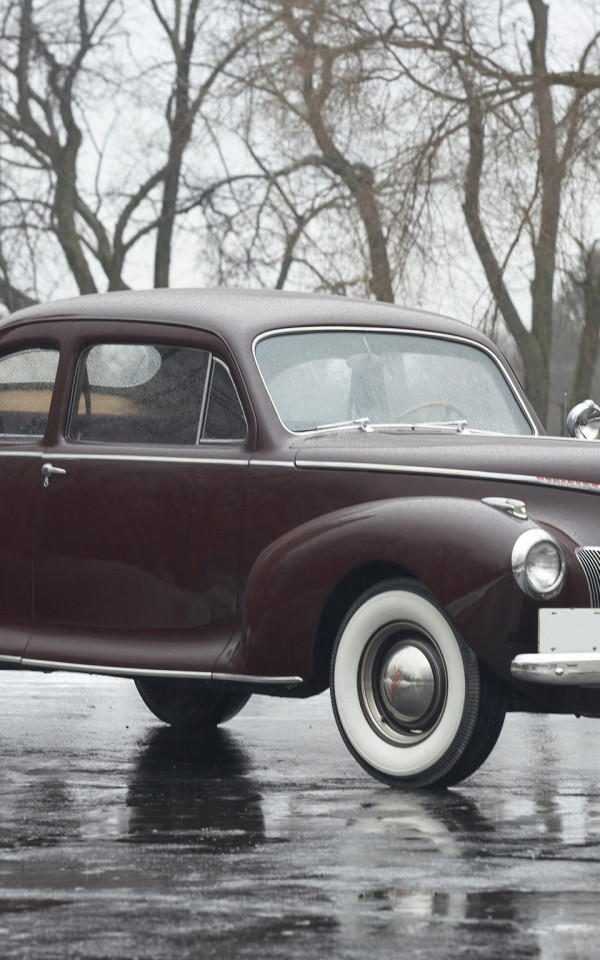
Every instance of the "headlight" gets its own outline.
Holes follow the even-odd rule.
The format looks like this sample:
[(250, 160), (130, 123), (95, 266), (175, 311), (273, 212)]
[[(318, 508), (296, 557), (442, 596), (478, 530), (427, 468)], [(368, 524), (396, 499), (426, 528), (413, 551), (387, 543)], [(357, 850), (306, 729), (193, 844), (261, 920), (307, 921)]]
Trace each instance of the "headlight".
[(572, 408), (567, 417), (566, 423), (568, 434), (575, 438), (587, 440), (596, 440), (600, 439), (600, 407), (589, 399), (578, 404)]
[(515, 542), (512, 553), (512, 567), (514, 576), (521, 589), (528, 595), (536, 599), (552, 599), (562, 590), (566, 576), (566, 561), (559, 543), (549, 534), (539, 528), (524, 531)]

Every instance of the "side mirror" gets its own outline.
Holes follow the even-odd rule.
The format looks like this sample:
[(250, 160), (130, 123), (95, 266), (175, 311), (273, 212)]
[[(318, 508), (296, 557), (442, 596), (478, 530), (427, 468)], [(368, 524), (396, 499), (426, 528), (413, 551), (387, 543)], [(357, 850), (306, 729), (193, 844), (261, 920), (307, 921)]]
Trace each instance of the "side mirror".
[(589, 398), (573, 407), (567, 415), (566, 425), (569, 436), (580, 439), (591, 440), (596, 440), (600, 439), (600, 407)]

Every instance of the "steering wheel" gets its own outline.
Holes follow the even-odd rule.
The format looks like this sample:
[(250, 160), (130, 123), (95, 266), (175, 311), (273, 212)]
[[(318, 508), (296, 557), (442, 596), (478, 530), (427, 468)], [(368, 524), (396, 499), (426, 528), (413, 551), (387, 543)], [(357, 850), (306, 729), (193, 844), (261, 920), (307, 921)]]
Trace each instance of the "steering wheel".
[(399, 415), (399, 419), (407, 417), (419, 411), (434, 408), (444, 408), (448, 411), (453, 413), (459, 419), (464, 419), (464, 415), (462, 413), (453, 403), (446, 400), (441, 400), (437, 401), (430, 401), (421, 403), (405, 410)]

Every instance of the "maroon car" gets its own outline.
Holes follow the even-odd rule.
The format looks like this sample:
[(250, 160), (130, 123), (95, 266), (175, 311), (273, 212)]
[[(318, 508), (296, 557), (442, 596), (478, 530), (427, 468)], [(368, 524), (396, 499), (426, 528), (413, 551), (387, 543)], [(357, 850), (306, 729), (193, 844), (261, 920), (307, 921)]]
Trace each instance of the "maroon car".
[(505, 360), (491, 342), (466, 324), (383, 304), (320, 296), (224, 290), (174, 291), (96, 295), (35, 307), (10, 316), (0, 324), (0, 662), (5, 668), (84, 671), (132, 677), (149, 709), (167, 723), (206, 729), (238, 713), (252, 693), (306, 698), (330, 686), (334, 711), (344, 742), (367, 772), (394, 786), (450, 785), (468, 776), (484, 762), (500, 733), (506, 709), (600, 716), (600, 458), (595, 444), (547, 437)]

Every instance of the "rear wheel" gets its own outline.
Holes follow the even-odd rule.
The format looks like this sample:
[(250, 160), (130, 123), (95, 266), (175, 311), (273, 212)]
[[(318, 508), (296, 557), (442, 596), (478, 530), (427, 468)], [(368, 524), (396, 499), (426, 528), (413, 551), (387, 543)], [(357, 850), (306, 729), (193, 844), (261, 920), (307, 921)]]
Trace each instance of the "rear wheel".
[(134, 681), (141, 698), (153, 714), (162, 721), (175, 727), (200, 726), (208, 728), (213, 727), (230, 719), (242, 709), (249, 699), (250, 694), (225, 691), (194, 680), (180, 679), (139, 677)]
[(417, 582), (398, 579), (379, 584), (366, 591), (351, 608), (338, 633), (332, 658), (331, 691), (334, 712), (343, 740), (359, 763), (373, 776), (393, 786), (422, 787), (455, 783), (473, 773), (488, 756), (501, 730), (505, 709), (503, 694), (495, 678), (481, 668), (473, 651), (465, 644), (431, 594)]

